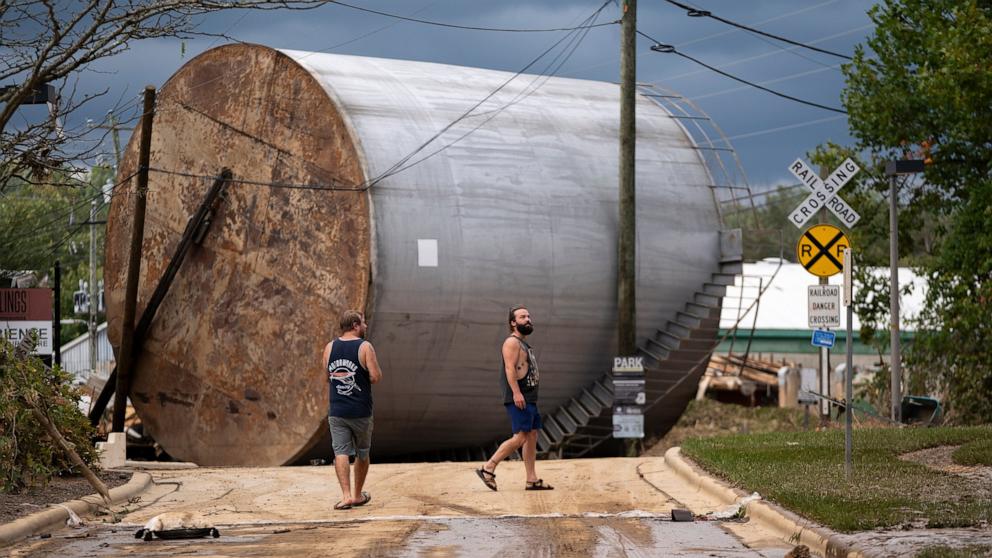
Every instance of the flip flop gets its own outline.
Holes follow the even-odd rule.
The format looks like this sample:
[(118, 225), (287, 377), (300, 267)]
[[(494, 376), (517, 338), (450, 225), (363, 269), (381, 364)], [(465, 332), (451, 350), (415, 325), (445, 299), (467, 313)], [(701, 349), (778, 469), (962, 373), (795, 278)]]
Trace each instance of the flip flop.
[(367, 504), (371, 501), (371, 496), (367, 491), (362, 491), (361, 494), (364, 499), (360, 502), (352, 503), (350, 507), (358, 507), (363, 506)]
[(475, 470), (477, 475), (488, 488), (494, 491), (497, 491), (497, 485), (495, 479), (496, 475), (492, 472), (486, 471), (483, 467)]
[(542, 478), (538, 480), (533, 482), (527, 482), (526, 485), (525, 490), (553, 490), (554, 487), (544, 482)]
[(333, 509), (336, 510), (347, 510), (352, 508), (352, 505), (350, 504), (339, 501), (334, 505)]

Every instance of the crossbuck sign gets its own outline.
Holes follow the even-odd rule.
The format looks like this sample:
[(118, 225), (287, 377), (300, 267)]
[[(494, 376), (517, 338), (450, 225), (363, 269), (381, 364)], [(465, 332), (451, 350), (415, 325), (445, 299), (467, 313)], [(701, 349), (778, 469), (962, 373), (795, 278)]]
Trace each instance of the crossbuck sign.
[(854, 226), (861, 218), (844, 200), (839, 197), (838, 192), (861, 168), (849, 158), (824, 180), (821, 180), (813, 170), (802, 160), (798, 159), (789, 167), (789, 171), (798, 179), (813, 191), (790, 215), (789, 220), (798, 228), (802, 228), (809, 219), (825, 206), (842, 222), (849, 228)]

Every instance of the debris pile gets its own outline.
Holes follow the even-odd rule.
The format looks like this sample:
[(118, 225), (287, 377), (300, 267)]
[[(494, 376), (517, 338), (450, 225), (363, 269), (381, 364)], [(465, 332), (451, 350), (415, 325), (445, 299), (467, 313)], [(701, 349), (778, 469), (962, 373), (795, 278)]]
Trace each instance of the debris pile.
[(701, 400), (707, 396), (718, 401), (742, 404), (749, 406), (778, 405), (779, 391), (779, 372), (786, 364), (746, 356), (714, 354), (711, 358), (709, 365), (699, 384), (696, 399)]

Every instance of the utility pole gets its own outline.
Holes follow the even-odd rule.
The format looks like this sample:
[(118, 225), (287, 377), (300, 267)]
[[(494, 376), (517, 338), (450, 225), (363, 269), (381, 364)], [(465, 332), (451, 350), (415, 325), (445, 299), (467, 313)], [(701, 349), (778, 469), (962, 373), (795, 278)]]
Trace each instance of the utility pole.
[(90, 365), (90, 374), (95, 376), (97, 364), (97, 338), (96, 340), (98, 298), (96, 280), (96, 236), (95, 229), (96, 223), (97, 203), (95, 199), (91, 203), (89, 219), (89, 287), (88, 322)]
[(91, 125), (92, 128), (103, 129), (110, 130), (114, 147), (115, 163), (115, 169), (119, 169), (119, 167), (122, 155), (119, 131), (123, 130), (132, 132), (133, 128), (122, 128), (118, 126), (116, 117), (111, 110), (108, 114), (108, 124), (95, 125)]
[(121, 150), (119, 134), (116, 117), (112, 112), (109, 116), (110, 126), (114, 148), (115, 158), (115, 169), (119, 169), (121, 157)]
[(54, 294), (53, 317), (53, 364), (61, 366), (62, 362), (61, 355), (61, 269), (60, 260), (54, 261)]
[(133, 367), (133, 347), (135, 323), (136, 303), (143, 236), (150, 156), (150, 147), (155, 101), (155, 88), (149, 84), (145, 89), (139, 148), (137, 183), (135, 193), (134, 211), (123, 314), (120, 356), (116, 381), (112, 432), (123, 432), (126, 406), (130, 385), (130, 374)]
[(632, 356), (636, 350), (636, 304), (635, 287), (636, 280), (635, 253), (636, 226), (635, 197), (635, 140), (636, 134), (635, 115), (636, 67), (636, 0), (622, 0), (621, 78), (620, 89), (619, 170), (618, 271), (618, 347), (620, 356)]

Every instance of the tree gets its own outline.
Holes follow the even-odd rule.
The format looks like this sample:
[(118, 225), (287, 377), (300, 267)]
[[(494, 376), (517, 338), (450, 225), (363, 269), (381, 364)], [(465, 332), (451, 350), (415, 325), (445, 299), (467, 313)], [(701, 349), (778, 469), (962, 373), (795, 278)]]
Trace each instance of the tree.
[[(952, 415), (964, 422), (987, 422), (992, 419), (992, 329), (988, 324), (992, 286), (992, 126), (992, 3), (975, 0), (886, 0), (868, 11), (877, 28), (865, 47), (858, 47), (852, 62), (844, 67), (846, 83), (843, 99), (858, 146), (876, 168), (886, 159), (923, 157), (929, 161), (923, 180), (905, 182), (900, 192), (901, 228), (924, 243), (925, 251), (899, 237), (901, 258), (915, 250), (918, 257), (910, 259), (929, 280), (924, 309), (915, 322), (917, 337), (905, 356), (912, 388), (945, 395)], [(882, 189), (885, 183), (877, 180), (875, 188)]]
[[(195, 30), (198, 16), (227, 9), (307, 9), (326, 4), (326, 0), (85, 0), (81, 2), (54, 2), (47, 0), (15, 0), (0, 2), (0, 153), (0, 192), (6, 190), (13, 176), (30, 183), (46, 183), (52, 173), (77, 170), (76, 163), (90, 153), (72, 151), (69, 146), (78, 145), (78, 140), (92, 130), (64, 128), (69, 116), (87, 102), (108, 92), (84, 92), (78, 97), (72, 78), (95, 61), (122, 53), (136, 41), (155, 38), (212, 35)], [(8, 130), (14, 115), (24, 103), (43, 100), (49, 100), (49, 117), (43, 121), (23, 123), (20, 127)]]

